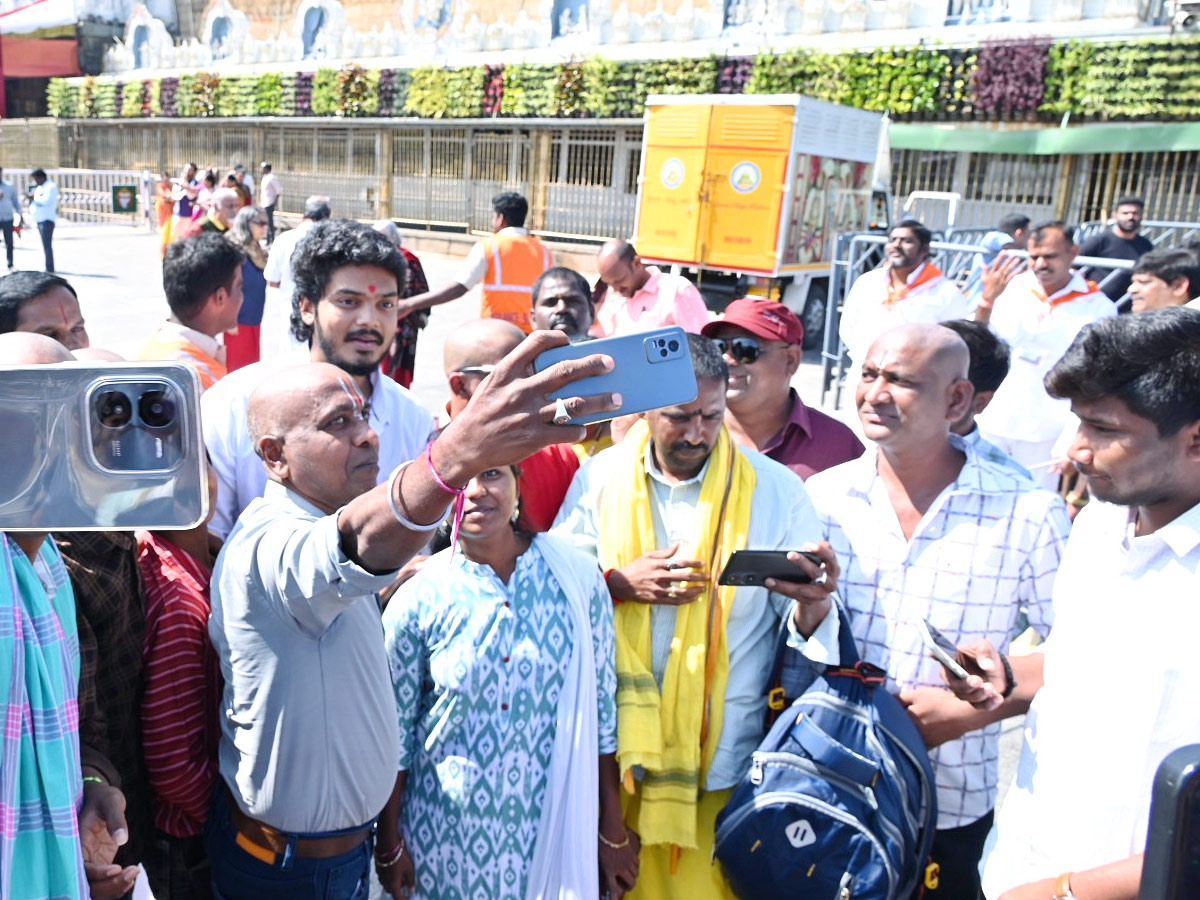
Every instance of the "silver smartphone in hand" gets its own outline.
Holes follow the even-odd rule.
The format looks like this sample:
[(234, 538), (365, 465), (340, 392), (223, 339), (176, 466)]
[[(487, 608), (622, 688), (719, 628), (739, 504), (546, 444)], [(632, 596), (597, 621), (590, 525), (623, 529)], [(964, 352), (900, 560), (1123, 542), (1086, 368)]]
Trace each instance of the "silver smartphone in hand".
[(534, 370), (540, 372), (559, 361), (581, 358), (595, 354), (606, 354), (614, 360), (614, 370), (602, 375), (584, 378), (548, 395), (550, 400), (606, 393), (619, 393), (623, 399), (620, 409), (570, 419), (570, 424), (581, 425), (660, 408), (693, 402), (699, 395), (685, 331), (675, 326), (648, 331), (556, 347), (542, 353), (534, 360)]
[(184, 529), (199, 525), (208, 515), (207, 468), (200, 427), (198, 378), (190, 367), (173, 363), (65, 363), (56, 365), (0, 366), (0, 531)]
[(955, 677), (961, 680), (968, 678), (969, 674), (957, 660), (958, 648), (935, 627), (926, 618), (919, 622), (923, 640), (936, 660), (940, 663)]

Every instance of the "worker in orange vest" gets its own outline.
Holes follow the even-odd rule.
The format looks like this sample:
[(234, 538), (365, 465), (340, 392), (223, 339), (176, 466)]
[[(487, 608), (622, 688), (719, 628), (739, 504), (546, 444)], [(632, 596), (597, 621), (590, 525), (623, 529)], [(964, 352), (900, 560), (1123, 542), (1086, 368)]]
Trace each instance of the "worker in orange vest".
[(469, 252), (461, 277), (435, 291), (427, 292), (399, 301), (400, 319), (412, 313), (457, 299), (477, 284), (481, 285), (481, 318), (496, 318), (511, 322), (527, 334), (532, 330), (531, 311), (532, 286), (539, 276), (553, 265), (553, 257), (550, 251), (524, 228), (528, 207), (527, 199), (515, 192), (504, 192), (492, 197), (492, 235), (477, 243)]
[(243, 300), (242, 273), (243, 251), (219, 234), (202, 233), (168, 246), (163, 266), (163, 285), (171, 315), (139, 350), (138, 359), (180, 362), (191, 366), (199, 377), (202, 389), (206, 390), (226, 374), (225, 349), (220, 337), (224, 332), (236, 330), (238, 314)]

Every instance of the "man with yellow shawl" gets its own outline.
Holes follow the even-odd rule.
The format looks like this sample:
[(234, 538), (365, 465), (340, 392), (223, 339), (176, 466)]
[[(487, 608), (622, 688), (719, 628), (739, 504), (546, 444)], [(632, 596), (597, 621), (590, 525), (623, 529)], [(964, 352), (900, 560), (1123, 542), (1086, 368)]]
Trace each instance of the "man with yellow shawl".
[[(553, 530), (597, 557), (615, 602), (617, 674), (618, 761), (625, 790), (625, 823), (642, 841), (639, 881), (627, 898), (702, 900), (734, 897), (711, 856), (715, 818), (748, 765), (763, 732), (766, 683), (780, 626), (787, 616), (792, 642), (811, 630), (800, 620), (810, 601), (824, 600), (836, 585), (836, 561), (828, 547), (809, 543), (818, 536), (818, 519), (800, 478), (766, 456), (734, 446), (723, 423), (728, 368), (710, 339), (688, 335), (698, 387), (697, 401), (647, 413), (620, 444), (595, 456), (576, 473)], [(770, 583), (771, 588), (719, 587), (716, 581), (730, 554), (738, 549), (815, 551), (827, 560), (824, 569), (795, 555), (795, 564), (820, 584)]]

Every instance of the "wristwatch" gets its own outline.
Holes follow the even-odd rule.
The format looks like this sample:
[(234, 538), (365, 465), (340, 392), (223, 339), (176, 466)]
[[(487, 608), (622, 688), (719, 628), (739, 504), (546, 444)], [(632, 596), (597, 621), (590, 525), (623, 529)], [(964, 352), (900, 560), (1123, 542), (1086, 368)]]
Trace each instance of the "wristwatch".
[(1051, 900), (1078, 900), (1072, 891), (1070, 884), (1073, 873), (1068, 872), (1062, 874), (1056, 879), (1054, 892), (1051, 896)]

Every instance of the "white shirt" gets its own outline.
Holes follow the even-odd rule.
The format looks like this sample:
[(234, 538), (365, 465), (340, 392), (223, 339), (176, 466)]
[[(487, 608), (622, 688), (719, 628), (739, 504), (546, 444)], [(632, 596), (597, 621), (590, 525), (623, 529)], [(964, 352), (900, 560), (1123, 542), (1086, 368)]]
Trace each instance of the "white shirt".
[[(260, 186), (260, 203), (264, 208), (275, 204), (282, 192), (282, 186), (278, 177), (273, 171), (263, 176)], [(252, 188), (252, 182), (248, 174), (245, 179), (251, 182), (251, 190)]]
[[(261, 361), (236, 370), (219, 381), (202, 396), (201, 405), (204, 440), (219, 481), (217, 497), (209, 530), (221, 538), (228, 535), (241, 512), (255, 499), (263, 495), (267, 480), (265, 468), (251, 444), (247, 422), (247, 408), (250, 394), (274, 372), (291, 363), (302, 363), (306, 360)], [(376, 371), (371, 376), (373, 392), (369, 402), (369, 424), (379, 437), (379, 483), (385, 482), (395, 467), (420, 456), (434, 427), (433, 418), (405, 388)]]
[[(967, 458), (956, 480), (944, 489), (922, 517), (909, 540), (904, 537), (885, 485), (878, 476), (876, 453), (811, 476), (806, 484), (842, 570), (838, 585), (862, 658), (887, 671), (889, 689), (896, 691), (922, 686), (944, 686), (939, 664), (929, 656), (917, 624), (925, 617), (957, 646), (985, 638), (1003, 651), (1021, 611), (1044, 637), (1052, 621), (1051, 590), (1070, 525), (1062, 500), (1010, 469), (982, 458), (955, 436), (954, 445), (965, 452)], [(938, 790), (938, 829), (956, 828), (977, 821), (994, 807), (996, 798), (999, 722), (931, 750)], [(804, 654), (818, 661), (838, 662), (837, 617), (831, 614), (808, 642), (821, 645)]]
[(42, 184), (35, 187), (29, 206), (30, 214), (35, 222), (56, 222), (59, 199), (59, 189), (55, 182), (47, 178)]
[[(847, 423), (861, 437), (862, 427), (856, 412), (855, 393), (864, 359), (871, 345), (884, 332), (905, 324), (935, 324), (947, 320), (963, 318), (968, 315), (968, 302), (952, 281), (942, 276), (921, 285), (903, 298), (890, 306), (886, 303), (890, 278), (890, 267), (885, 266), (865, 273), (855, 281), (847, 295), (840, 321), (839, 332), (850, 358), (850, 366), (847, 371), (840, 405)], [(919, 278), (926, 264), (921, 264), (905, 280), (910, 285)]]
[[(1068, 420), (1070, 402), (1050, 397), (1043, 385), (1043, 377), (1063, 355), (1080, 330), (1087, 324), (1116, 314), (1115, 304), (1099, 290), (1089, 292), (1087, 279), (1075, 272), (1066, 286), (1043, 301), (1039, 283), (1031, 271), (1016, 275), (996, 300), (989, 325), (994, 333), (1009, 344), (1011, 352), (1010, 370), (988, 406), (976, 419), (983, 432), (1012, 440), (1039, 442), (1052, 441), (1059, 436)], [(1052, 306), (1053, 301), (1073, 291), (1085, 292), (1083, 296)]]
[[(745, 774), (751, 755), (762, 738), (765, 681), (772, 665), (780, 624), (793, 608), (793, 600), (761, 588), (739, 587), (736, 591), (726, 630), (729, 664), (722, 731), (705, 779), (705, 789), (711, 791), (732, 787)], [(801, 479), (785, 467), (756, 452), (739, 447), (754, 469), (756, 477), (746, 549), (797, 549), (816, 538), (819, 528), (814, 510)], [(614, 472), (614, 466), (621, 458), (612, 447), (594, 456), (576, 473), (551, 531), (596, 557), (601, 524), (597, 516), (600, 491), (614, 478), (629, 477), (627, 472)], [(694, 478), (677, 484), (667, 483), (647, 447), (644, 465), (649, 482), (657, 548), (667, 548), (678, 541), (688, 547), (694, 539), (696, 509), (707, 464)], [(661, 687), (675, 627), (675, 607), (655, 604), (651, 611), (651, 650), (653, 674)]]
[(292, 336), (290, 321), (295, 291), (295, 282), (292, 269), (292, 258), (299, 243), (317, 223), (303, 219), (297, 227), (278, 235), (271, 247), (263, 273), (266, 282), (278, 282), (279, 288), (267, 287), (263, 317), (260, 327), (260, 357), (265, 360), (297, 351), (303, 345)]
[[(485, 251), (486, 240), (481, 240), (471, 247), (456, 282), (469, 290), (483, 281), (486, 274), (489, 261)], [(499, 235), (522, 236), (528, 236), (528, 230), (522, 227), (508, 226), (495, 233)]]
[(1078, 513), (1054, 588), (1055, 628), (1044, 648), (1044, 681), (1025, 720), (1023, 747), (1014, 783), (997, 818), (994, 847), (983, 866), (985, 892), (991, 898), (1016, 885), (1117, 861), (1144, 850), (1154, 773), (1166, 754), (1180, 746), (1200, 742), (1200, 657), (1195, 648), (1200, 625), (1200, 504), (1152, 534), (1135, 537), (1133, 516), (1127, 507), (1093, 503)]
[(219, 771), (243, 812), (277, 829), (304, 833), (325, 832), (362, 826), (376, 817), (392, 791), (399, 754), (399, 730), (376, 593), (392, 583), (395, 573), (371, 574), (344, 555), (337, 526), (338, 513), (328, 515), (279, 483), (271, 483), (265, 495), (247, 508), (216, 560), (211, 584), (212, 608), (208, 631), (221, 666), (224, 684), (220, 715)]
[[(885, 266), (863, 274), (855, 281), (847, 295), (841, 317), (839, 331), (853, 364), (859, 368), (871, 344), (883, 333), (899, 325), (919, 323), (935, 323), (967, 316), (968, 302), (952, 281), (942, 276), (917, 287), (902, 299), (890, 305), (886, 304), (891, 267)], [(910, 285), (919, 278), (925, 267), (925, 262), (915, 268), (905, 281)]]

